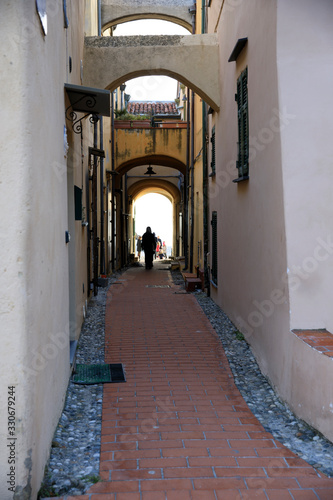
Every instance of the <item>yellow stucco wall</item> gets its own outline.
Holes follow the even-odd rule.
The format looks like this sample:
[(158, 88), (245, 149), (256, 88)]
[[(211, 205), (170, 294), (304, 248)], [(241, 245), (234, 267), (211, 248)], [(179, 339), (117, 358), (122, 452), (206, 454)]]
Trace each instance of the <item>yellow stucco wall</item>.
[(115, 129), (115, 169), (117, 170), (125, 164), (130, 164), (132, 160), (141, 158), (154, 157), (154, 156), (168, 158), (172, 161), (176, 161), (186, 164), (186, 129), (180, 128), (176, 129), (156, 128), (141, 129), (137, 128), (131, 129)]

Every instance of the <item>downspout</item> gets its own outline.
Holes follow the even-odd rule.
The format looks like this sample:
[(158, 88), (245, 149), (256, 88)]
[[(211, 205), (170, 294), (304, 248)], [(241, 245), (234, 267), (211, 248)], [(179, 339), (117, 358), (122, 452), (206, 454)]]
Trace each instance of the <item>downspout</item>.
[[(202, 100), (202, 134), (203, 156), (203, 218), (204, 254), (204, 277), (205, 287), (207, 290), (207, 295), (210, 296), (210, 283), (208, 267), (209, 238), (208, 226), (209, 213), (208, 200), (208, 180), (207, 147), (207, 142), (206, 138), (207, 134), (207, 104)], [(206, 31), (206, 1), (202, 0), (202, 24), (201, 31), (203, 35)]]
[[(190, 169), (191, 173), (191, 215), (190, 220), (191, 224), (190, 241), (190, 272), (193, 273), (193, 262), (194, 240), (194, 113), (195, 109), (194, 96), (194, 90), (191, 93), (191, 154), (191, 165)], [(192, 15), (192, 34), (195, 35), (196, 21), (196, 2), (190, 7), (189, 11)]]
[(193, 262), (194, 240), (194, 222), (195, 224), (194, 215), (194, 93), (192, 90), (191, 103), (191, 168), (190, 166), (191, 174), (191, 214), (190, 221), (191, 225), (190, 242), (190, 272), (193, 273)]
[[(95, 154), (94, 157), (93, 173), (92, 186), (93, 220), (93, 287), (95, 297), (98, 293), (98, 233), (97, 229), (98, 229), (97, 205), (98, 201), (97, 192), (97, 178), (98, 162), (98, 158)], [(94, 148), (98, 149), (97, 148), (97, 142), (98, 128), (97, 123), (94, 123)]]
[(185, 259), (184, 266), (184, 270), (188, 270), (188, 211), (188, 197), (189, 175), (189, 168), (190, 156), (189, 152), (190, 148), (190, 92), (188, 87), (187, 89), (187, 107), (186, 111), (187, 117), (187, 128), (186, 151), (186, 169), (184, 181), (184, 218), (183, 222), (184, 230), (183, 236), (184, 255)]
[(125, 188), (124, 186), (125, 192), (125, 232), (126, 244), (125, 259), (126, 265), (129, 265), (129, 260), (128, 241), (128, 196), (127, 189), (128, 179), (128, 175), (126, 171), (125, 176)]
[[(88, 174), (86, 178), (87, 179), (86, 184), (86, 209), (85, 207), (86, 220), (88, 224), (87, 243), (87, 282), (88, 286), (87, 295), (89, 297), (91, 289), (91, 234), (90, 230), (91, 226), (90, 215), (90, 189), (89, 180), (91, 165), (91, 159), (89, 154)], [(83, 134), (81, 129), (81, 151), (82, 163), (84, 158), (83, 139)]]
[(98, 10), (98, 36), (101, 36), (101, 27), (102, 29), (101, 22), (101, 0), (98, 0), (97, 8)]
[[(100, 242), (100, 274), (105, 274), (105, 257), (104, 234), (104, 173), (104, 158), (100, 157), (100, 215), (101, 219)], [(103, 118), (104, 117), (100, 116), (99, 125), (100, 123), (100, 149), (102, 150), (104, 149), (103, 140)], [(101, 0), (98, 0), (98, 36), (101, 36)]]
[(114, 114), (114, 93), (112, 90), (111, 95), (111, 154), (112, 176), (112, 182), (111, 195), (112, 197), (111, 202), (112, 212), (111, 229), (112, 233), (111, 237), (111, 241), (112, 249), (111, 247), (112, 268), (112, 272), (116, 271), (115, 270), (115, 179), (116, 175), (115, 168), (115, 149)]
[(123, 194), (124, 176), (121, 176), (120, 187), (118, 191), (120, 195), (120, 234), (121, 262), (121, 267), (123, 268), (125, 263), (124, 254), (124, 201)]

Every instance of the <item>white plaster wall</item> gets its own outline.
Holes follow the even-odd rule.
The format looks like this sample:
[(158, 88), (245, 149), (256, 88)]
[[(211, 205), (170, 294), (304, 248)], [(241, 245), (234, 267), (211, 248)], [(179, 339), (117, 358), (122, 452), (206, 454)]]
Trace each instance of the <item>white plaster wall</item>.
[(280, 384), (278, 388), (280, 393), (284, 400), (286, 400), (297, 415), (312, 426), (317, 429), (333, 443), (333, 387), (332, 382), (333, 364), (333, 360), (308, 345), (295, 335), (290, 332), (288, 339), (289, 363), (285, 367), (287, 374), (286, 382), (284, 385)]
[[(329, 0), (288, 2), (284, 0), (279, 0), (277, 14), (277, 57), (280, 106), (286, 109), (290, 117), (290, 124), (282, 132), (282, 156), (287, 249), (287, 261), (288, 277), (284, 275), (284, 281), (289, 281), (290, 301), (290, 328), (311, 329), (326, 328), (333, 333), (332, 298), (333, 252), (332, 209), (333, 155), (331, 146), (332, 114), (333, 97), (329, 89), (333, 78), (333, 35), (331, 27), (333, 4)], [(288, 362), (285, 380), (279, 384), (279, 391), (299, 416), (320, 430), (324, 435), (333, 441), (333, 400), (332, 381), (333, 360), (312, 349), (299, 339), (288, 334)]]
[[(218, 214), (218, 288), (212, 287), (212, 297), (227, 313), (237, 326), (246, 336), (256, 354), (264, 373), (269, 373), (273, 380), (283, 377), (282, 366), (286, 352), (284, 333), (289, 331), (289, 316), (288, 289), (281, 279), (286, 268), (285, 233), (280, 149), (281, 145), (276, 59), (276, 3), (263, 0), (240, 2), (233, 8), (226, 2), (227, 9), (221, 15), (217, 30), (220, 46), (221, 112), (212, 116), (212, 122), (216, 128), (216, 177), (211, 179), (209, 187), (210, 215), (215, 209)], [(249, 181), (238, 183), (231, 182), (239, 175), (236, 169), (238, 135), (237, 128), (237, 105), (234, 98), (237, 88), (237, 79), (246, 66), (248, 69), (250, 152)], [(248, 42), (236, 62), (227, 62), (238, 39), (248, 37)], [(213, 30), (217, 20), (211, 17), (209, 24)]]
[(282, 133), (282, 149), (288, 262), (291, 304), (291, 328), (326, 328), (333, 333), (333, 319), (332, 310), (333, 290), (332, 286), (333, 264), (332, 188), (333, 182), (332, 119), (333, 98), (331, 87), (333, 80), (333, 32), (332, 28), (333, 4), (330, 0), (297, 0), (292, 2), (278, 0), (277, 56), (280, 103), (294, 116), (290, 124)]
[[(251, 2), (240, 2), (222, 12), (219, 23), (210, 18), (210, 30), (217, 25), (220, 44), (221, 78), (222, 85), (221, 112), (212, 117), (217, 136), (217, 175), (210, 185), (210, 210), (218, 212), (219, 287), (212, 290), (212, 297), (221, 305), (250, 343), (261, 368), (281, 396), (297, 414), (332, 440), (332, 360), (315, 351), (291, 333), (292, 328), (326, 328), (332, 332), (332, 297), (331, 198), (332, 156), (330, 141), (332, 99), (328, 84), (332, 79), (332, 34), (330, 24), (333, 6), (328, 0), (297, 2), (256, 0)], [(237, 107), (231, 96), (236, 92), (236, 79), (247, 65), (249, 74), (250, 181), (234, 185), (231, 180), (237, 177), (235, 162), (237, 154)], [(248, 44), (234, 64), (226, 62), (238, 38), (248, 36)]]
[[(68, 249), (65, 243), (65, 232), (68, 226), (66, 160), (64, 156), (64, 85), (68, 64), (62, 2), (47, 4), (48, 32), (46, 38), (42, 33), (34, 0), (22, 2), (2, 2), (0, 8), (0, 21), (2, 70), (0, 76), (1, 115), (0, 130), (1, 177), (0, 192), (2, 215), (0, 226), (1, 243), (0, 248), (1, 275), (0, 316), (2, 339), (0, 380), (2, 389), (0, 399), (1, 414), (0, 431), (0, 497), (4, 500), (13, 498), (13, 493), (7, 489), (6, 475), (9, 471), (7, 440), (7, 386), (16, 385), (15, 498), (35, 498), (42, 479), (54, 429), (62, 409), (69, 373)], [(76, 15), (74, 22), (83, 26), (82, 9), (77, 5), (73, 11)], [(77, 44), (83, 43), (77, 36)]]

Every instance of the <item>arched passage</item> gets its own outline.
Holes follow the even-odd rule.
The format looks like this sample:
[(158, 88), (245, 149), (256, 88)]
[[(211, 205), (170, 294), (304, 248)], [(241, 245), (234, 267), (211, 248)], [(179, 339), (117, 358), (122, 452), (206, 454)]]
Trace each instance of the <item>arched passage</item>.
[(180, 171), (185, 176), (186, 164), (177, 159), (170, 156), (162, 155), (145, 155), (147, 156), (135, 157), (119, 165), (117, 169), (116, 169), (119, 174), (122, 175), (131, 170), (132, 168), (143, 165), (157, 165), (164, 166), (176, 169)]
[(162, 19), (176, 23), (191, 31), (191, 15), (189, 9), (193, 3), (191, 0), (168, 0), (166, 3), (165, 0), (153, 0), (155, 1), (142, 0), (136, 2), (125, 0), (102, 0), (101, 5), (101, 13), (103, 30), (118, 23), (141, 19)]
[(180, 192), (178, 188), (171, 183), (167, 181), (159, 179), (150, 178), (150, 179), (139, 181), (132, 185), (128, 190), (128, 195), (134, 199), (138, 197), (146, 194), (155, 192), (167, 196), (169, 200), (175, 202), (176, 204), (180, 203)]
[(206, 34), (187, 36), (178, 35), (166, 36), (133, 36), (111, 37), (86, 37), (84, 49), (84, 67), (83, 84), (89, 87), (102, 88), (114, 90), (123, 82), (141, 76), (156, 74), (169, 76), (181, 82), (194, 91), (215, 110), (219, 111), (220, 104), (219, 77), (219, 65), (218, 42), (216, 34)]
[(126, 15), (109, 22), (103, 25), (103, 31), (107, 30), (107, 29), (117, 25), (133, 21), (151, 19), (161, 20), (171, 22), (180, 26), (188, 30), (190, 35), (192, 27), (191, 25), (178, 18), (174, 16), (166, 16), (162, 14), (161, 15), (157, 14), (144, 14), (140, 15), (136, 14), (132, 15)]
[[(147, 194), (159, 194), (164, 196), (172, 203), (172, 241), (170, 245), (173, 249), (174, 254), (177, 253), (179, 247), (180, 231), (180, 223), (179, 225), (181, 209), (181, 193), (177, 186), (168, 181), (161, 179), (150, 178), (146, 180), (139, 180), (129, 187), (128, 192), (128, 196), (131, 202), (133, 223), (133, 233), (131, 236), (134, 242), (135, 223), (134, 218), (135, 216), (133, 208), (136, 201)], [(154, 212), (158, 214), (158, 207), (151, 207)], [(162, 226), (157, 224), (157, 228)]]

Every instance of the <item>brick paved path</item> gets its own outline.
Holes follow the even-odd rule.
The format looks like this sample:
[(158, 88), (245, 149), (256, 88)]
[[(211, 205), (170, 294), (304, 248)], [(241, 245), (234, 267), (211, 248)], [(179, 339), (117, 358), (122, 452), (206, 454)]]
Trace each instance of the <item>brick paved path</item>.
[(111, 363), (124, 363), (127, 383), (104, 384), (100, 474), (102, 481), (92, 486), (86, 494), (75, 498), (82, 500), (232, 500), (242, 499), (297, 500), (333, 500), (333, 481), (320, 474), (267, 433), (250, 411), (233, 382), (232, 374), (222, 347), (209, 322), (192, 295), (184, 293), (172, 283), (170, 274), (161, 263), (150, 271), (140, 268), (133, 268), (124, 273), (116, 284), (111, 285), (108, 295), (106, 311), (106, 332), (105, 361)]

